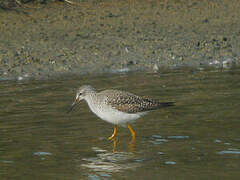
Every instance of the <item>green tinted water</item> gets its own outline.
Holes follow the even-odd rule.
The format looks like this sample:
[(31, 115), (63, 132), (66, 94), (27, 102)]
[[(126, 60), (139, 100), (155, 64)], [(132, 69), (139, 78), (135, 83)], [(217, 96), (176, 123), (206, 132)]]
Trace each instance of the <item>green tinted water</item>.
[[(186, 180), (199, 179), (232, 179), (239, 179), (240, 155), (240, 82), (240, 72), (236, 70), (223, 72), (177, 72), (162, 74), (146, 74), (138, 73), (134, 74), (93, 77), (69, 77), (62, 80), (28, 81), (22, 82), (0, 81), (0, 179), (115, 179), (182, 179)], [(135, 144), (130, 144), (131, 137), (127, 128), (119, 128), (116, 152), (113, 154), (113, 143), (106, 138), (112, 134), (112, 125), (101, 120), (91, 113), (84, 101), (68, 116), (66, 112), (74, 98), (76, 89), (82, 84), (90, 84), (100, 90), (111, 88), (126, 90), (139, 95), (148, 96), (168, 101), (175, 101), (177, 106), (152, 112), (136, 122), (133, 127), (137, 135)]]

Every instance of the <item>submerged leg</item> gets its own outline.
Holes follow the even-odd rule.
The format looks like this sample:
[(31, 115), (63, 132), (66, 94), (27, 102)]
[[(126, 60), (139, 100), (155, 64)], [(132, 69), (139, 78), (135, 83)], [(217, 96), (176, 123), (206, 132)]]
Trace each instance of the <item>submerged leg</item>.
[(113, 134), (107, 139), (112, 140), (116, 137), (117, 133), (117, 124), (116, 126), (115, 124)]
[(113, 153), (117, 152), (116, 151), (117, 145), (117, 141), (115, 137), (113, 140)]
[(136, 134), (129, 124), (128, 123), (128, 128), (131, 133), (132, 137), (132, 141), (135, 141)]

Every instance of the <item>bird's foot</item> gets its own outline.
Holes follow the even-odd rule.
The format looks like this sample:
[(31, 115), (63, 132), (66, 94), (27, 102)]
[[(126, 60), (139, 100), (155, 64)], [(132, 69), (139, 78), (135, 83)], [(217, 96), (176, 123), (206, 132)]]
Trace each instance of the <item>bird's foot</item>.
[(117, 126), (115, 124), (113, 134), (107, 139), (112, 140), (116, 138), (117, 134)]
[(108, 138), (110, 140), (114, 140), (116, 137), (116, 135), (112, 134), (113, 135)]

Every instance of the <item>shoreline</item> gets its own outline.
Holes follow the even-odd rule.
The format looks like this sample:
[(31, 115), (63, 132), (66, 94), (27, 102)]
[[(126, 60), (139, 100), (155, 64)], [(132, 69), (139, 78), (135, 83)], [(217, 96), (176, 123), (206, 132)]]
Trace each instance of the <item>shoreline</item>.
[(190, 2), (186, 0), (181, 2), (161, 1), (126, 1), (110, 2), (106, 1), (96, 2), (81, 2), (82, 6), (71, 5), (65, 2), (48, 2), (44, 4), (33, 2), (26, 3), (26, 7), (17, 7), (12, 10), (0, 9), (0, 32), (3, 36), (0, 36), (0, 79), (34, 78), (38, 79), (57, 76), (64, 74), (89, 74), (139, 71), (156, 72), (165, 69), (175, 69), (188, 68), (198, 70), (212, 68), (221, 69), (239, 67), (240, 61), (240, 32), (239, 28), (240, 6), (237, 0), (230, 1), (212, 2), (194, 0)]

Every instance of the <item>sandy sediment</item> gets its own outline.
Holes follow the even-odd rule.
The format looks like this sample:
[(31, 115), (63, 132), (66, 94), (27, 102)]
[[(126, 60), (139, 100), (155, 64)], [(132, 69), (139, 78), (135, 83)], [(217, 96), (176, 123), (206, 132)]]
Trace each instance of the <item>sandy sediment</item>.
[(188, 67), (196, 69), (209, 67), (220, 68), (226, 68), (239, 65), (240, 56), (240, 3), (236, 0), (216, 0), (211, 1), (187, 0), (178, 1), (164, 0), (149, 0), (93, 1), (85, 2), (74, 0), (74, 4), (58, 1), (32, 1), (20, 4), (1, 4), (0, 11), (0, 79), (37, 77), (36, 78), (53, 76), (61, 74), (81, 73), (79, 74), (131, 71), (139, 70), (150, 71)]

